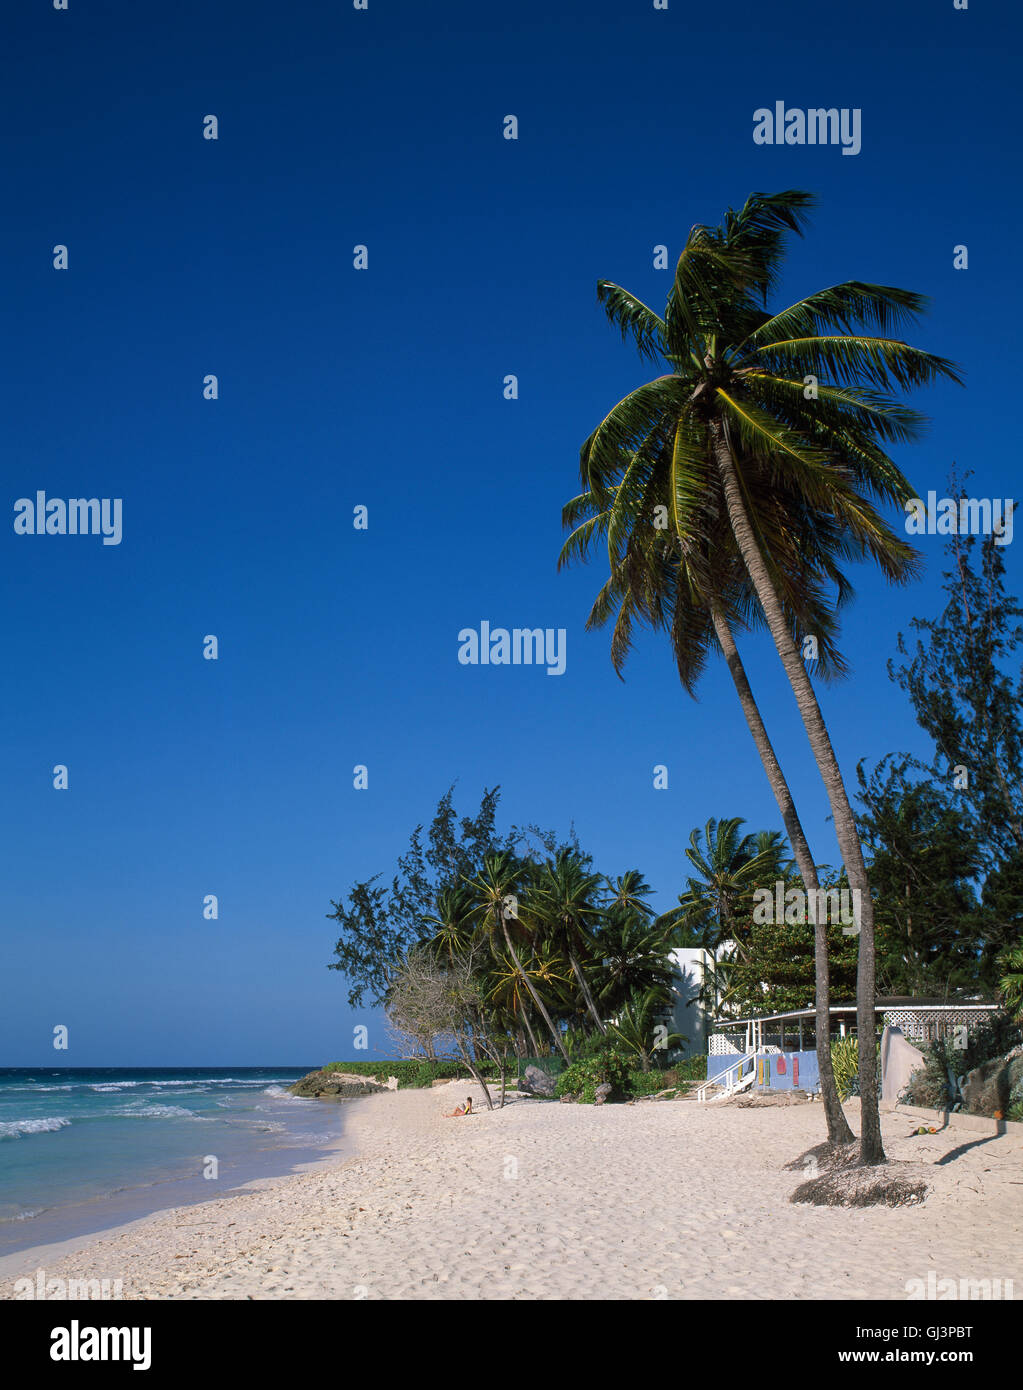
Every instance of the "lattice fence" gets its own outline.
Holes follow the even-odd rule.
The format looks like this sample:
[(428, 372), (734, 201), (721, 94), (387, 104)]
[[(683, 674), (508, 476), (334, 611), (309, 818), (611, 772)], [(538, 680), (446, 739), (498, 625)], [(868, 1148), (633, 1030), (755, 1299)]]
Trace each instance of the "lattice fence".
[(910, 1007), (888, 1011), (883, 1014), (883, 1022), (885, 1026), (899, 1027), (905, 1036), (926, 1043), (954, 1034), (957, 1028), (965, 1027), (970, 1030), (983, 1022), (988, 1013), (988, 1009), (950, 1006), (948, 1008), (917, 1010)]

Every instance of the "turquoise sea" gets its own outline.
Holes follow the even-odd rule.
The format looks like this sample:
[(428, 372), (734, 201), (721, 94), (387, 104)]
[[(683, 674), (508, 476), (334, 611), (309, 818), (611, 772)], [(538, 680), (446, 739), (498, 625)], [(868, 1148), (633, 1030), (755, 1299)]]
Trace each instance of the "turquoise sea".
[(255, 1178), (285, 1174), (322, 1156), (341, 1136), (345, 1105), (289, 1097), (285, 1088), (315, 1065), (257, 1068), (34, 1068), (0, 1069), (0, 1256), (107, 1228), (160, 1209), (216, 1198)]

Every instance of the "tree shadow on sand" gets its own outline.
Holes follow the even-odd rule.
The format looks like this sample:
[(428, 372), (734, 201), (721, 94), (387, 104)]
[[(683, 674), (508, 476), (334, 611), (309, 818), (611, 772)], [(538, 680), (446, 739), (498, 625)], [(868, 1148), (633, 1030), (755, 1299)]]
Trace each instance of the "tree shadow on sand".
[(928, 1191), (927, 1183), (914, 1172), (912, 1176), (903, 1169), (911, 1165), (884, 1164), (865, 1166), (859, 1163), (859, 1148), (857, 1143), (833, 1147), (823, 1142), (784, 1166), (790, 1171), (802, 1171), (809, 1176), (791, 1194), (790, 1203), (821, 1206), (859, 1208), (878, 1206), (897, 1207), (917, 1205), (923, 1202)]

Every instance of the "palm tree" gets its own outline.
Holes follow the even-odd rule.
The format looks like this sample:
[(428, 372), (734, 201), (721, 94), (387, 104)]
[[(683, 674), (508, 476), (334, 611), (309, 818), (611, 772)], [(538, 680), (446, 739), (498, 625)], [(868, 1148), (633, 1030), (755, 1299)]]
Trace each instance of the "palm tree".
[[(657, 1044), (652, 1041), (657, 1025), (666, 1018), (665, 1001), (660, 990), (652, 988), (634, 996), (611, 1025), (614, 1034), (639, 1058), (642, 1071), (648, 1072)], [(665, 1034), (660, 1046), (666, 1049), (676, 1048), (685, 1040), (678, 1032), (668, 1032), (665, 1025)]]
[(606, 1035), (607, 1027), (597, 1008), (579, 957), (580, 950), (589, 961), (595, 951), (590, 929), (603, 915), (594, 898), (602, 880), (601, 875), (587, 871), (579, 855), (570, 849), (561, 849), (553, 860), (548, 859), (534, 876), (527, 892), (527, 917), (544, 929), (548, 937), (567, 957), (587, 1010), (600, 1032)]
[[(612, 488), (612, 505), (604, 507), (592, 492), (582, 493), (564, 508), (566, 524), (581, 522), (566, 541), (559, 564), (586, 554), (596, 539), (608, 538), (613, 571), (595, 602), (586, 627), (600, 627), (617, 611), (611, 656), (619, 677), (630, 646), (634, 620), (669, 631), (682, 686), (692, 696), (709, 647), (716, 642), (724, 656), (751, 734), (778, 807), (806, 888), (815, 892), (820, 886), (816, 865), (781, 766), (774, 751), (733, 636), (733, 626), (749, 626), (760, 618), (751, 584), (733, 544), (720, 508), (711, 506), (696, 524), (693, 514), (679, 512), (671, 497), (658, 508), (666, 516), (673, 514), (677, 532), (647, 526), (650, 495), (627, 529), (619, 504), (619, 488)], [(834, 580), (842, 600), (852, 591), (829, 555), (810, 545), (794, 556), (795, 568), (784, 587), (795, 630), (815, 632), (819, 638), (818, 672), (827, 679), (845, 671), (845, 663), (834, 644), (835, 616), (820, 600), (821, 580)], [(815, 930), (817, 1061), (828, 1140), (832, 1145), (852, 1142), (831, 1064), (827, 924), (820, 921)], [(802, 497), (778, 490), (777, 503), (790, 518), (802, 512)], [(654, 482), (663, 488), (664, 476)]]
[(490, 942), (492, 952), (497, 941), (501, 940), (537, 1010), (547, 1026), (553, 1041), (567, 1066), (570, 1060), (559, 1032), (553, 1022), (541, 996), (524, 968), (513, 943), (508, 924), (513, 920), (518, 926), (518, 915), (513, 906), (523, 874), (523, 865), (510, 850), (485, 853), (481, 870), (473, 879), (467, 879), (476, 900), (471, 917)]
[[(846, 788), (815, 693), (790, 624), (802, 606), (786, 588), (792, 576), (812, 578), (815, 565), (838, 572), (835, 557), (871, 557), (892, 582), (905, 582), (915, 573), (915, 551), (886, 525), (870, 499), (903, 505), (914, 492), (881, 445), (916, 438), (923, 420), (890, 394), (944, 377), (960, 380), (953, 363), (885, 335), (921, 312), (926, 301), (910, 291), (853, 281), (823, 289), (774, 314), (765, 307), (781, 271), (786, 233), (801, 231), (812, 196), (792, 190), (774, 195), (753, 194), (739, 212), (729, 211), (720, 227), (694, 226), (680, 256), (663, 317), (617, 285), (600, 281), (597, 294), (609, 317), (650, 358), (663, 357), (672, 371), (626, 395), (587, 439), (580, 454), (583, 479), (597, 504), (616, 507), (622, 533), (660, 480), (669, 497), (679, 539), (685, 546), (688, 517), (706, 512), (708, 503), (699, 490), (707, 483), (728, 525), (794, 694), (827, 795), (850, 884), (860, 895), (857, 1001), (861, 1090), (861, 1162), (883, 1162), (876, 1087), (873, 907), (863, 854)], [(777, 508), (778, 484), (804, 499), (800, 511), (788, 517)], [(621, 476), (622, 453), (633, 451), (627, 473)]]
[(633, 996), (656, 988), (665, 1002), (670, 999), (675, 970), (671, 956), (672, 934), (670, 927), (654, 918), (654, 912), (646, 900), (651, 890), (637, 870), (631, 870), (618, 879), (606, 882), (610, 897), (594, 935), (595, 966), (594, 970), (595, 994), (606, 1018), (616, 1016)]
[(538, 962), (532, 957), (517, 963), (504, 954), (498, 954), (488, 974), (485, 989), (488, 1000), (505, 1012), (518, 1026), (520, 1022), (532, 1045), (534, 1056), (543, 1055), (532, 1025), (530, 1013), (532, 996), (527, 986), (526, 977), (543, 985), (560, 987), (568, 983), (569, 977), (565, 975), (561, 963), (545, 958)]
[[(709, 647), (716, 644), (723, 653), (749, 728), (775, 798), (806, 889), (814, 891), (820, 887), (816, 867), (788, 785), (763, 722), (731, 630), (762, 621), (749, 578), (733, 543), (727, 520), (710, 489), (714, 464), (708, 460), (702, 485), (687, 494), (688, 508), (678, 508), (678, 480), (663, 461), (633, 518), (620, 505), (620, 487), (609, 488), (611, 502), (589, 490), (566, 505), (563, 518), (568, 526), (580, 521), (566, 542), (558, 565), (587, 554), (595, 540), (608, 539), (613, 571), (594, 604), (586, 627), (601, 626), (617, 611), (610, 655), (620, 678), (636, 620), (669, 631), (682, 686), (693, 696)], [(830, 579), (838, 586), (840, 603), (852, 591), (825, 548), (810, 546), (787, 557), (791, 571), (783, 585), (794, 631), (809, 631), (819, 636), (818, 673), (826, 679), (842, 673), (846, 667), (834, 644), (835, 618), (821, 598), (823, 583)], [(816, 1046), (821, 1093), (830, 1144), (844, 1144), (854, 1140), (839, 1099), (830, 1050), (830, 986), (826, 922), (815, 925)], [(803, 509), (802, 495), (775, 487), (775, 502), (782, 516), (797, 517)], [(672, 518), (672, 528), (648, 526), (656, 511)], [(709, 502), (701, 516), (693, 508), (697, 496)], [(720, 973), (714, 969), (715, 990)]]
[(701, 830), (693, 829), (685, 854), (700, 877), (688, 877), (686, 892), (679, 897), (680, 911), (669, 915), (673, 925), (684, 929), (714, 956), (725, 941), (733, 942), (739, 959), (747, 959), (745, 940), (751, 920), (754, 890), (777, 877), (781, 866), (779, 837), (770, 834), (762, 841), (752, 834), (740, 835), (743, 819), (736, 817), (722, 820), (709, 819), (705, 826), (706, 850), (701, 847)]
[(638, 869), (629, 869), (622, 875), (614, 879), (605, 876), (606, 891), (610, 895), (609, 907), (635, 913), (645, 917), (653, 917), (654, 911), (647, 901), (653, 890)]
[(436, 898), (436, 912), (424, 918), (424, 926), (434, 929), (427, 943), (438, 958), (446, 958), (449, 964), (465, 954), (474, 932), (472, 914), (475, 903), (474, 895), (468, 884), (462, 882), (444, 886), (438, 892)]
[(998, 965), (1002, 972), (999, 984), (1005, 1006), (1013, 1012), (1014, 1020), (1023, 1024), (1023, 946), (1006, 949), (999, 958)]

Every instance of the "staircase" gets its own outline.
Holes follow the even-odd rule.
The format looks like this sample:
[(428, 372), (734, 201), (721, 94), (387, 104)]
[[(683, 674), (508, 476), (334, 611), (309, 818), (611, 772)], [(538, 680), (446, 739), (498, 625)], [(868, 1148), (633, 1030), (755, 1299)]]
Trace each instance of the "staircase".
[[(749, 1088), (754, 1082), (756, 1075), (755, 1059), (758, 1055), (757, 1051), (750, 1051), (726, 1068), (699, 1085), (693, 1093), (698, 1104), (721, 1102)], [(742, 1075), (743, 1067), (749, 1066), (748, 1074)]]

